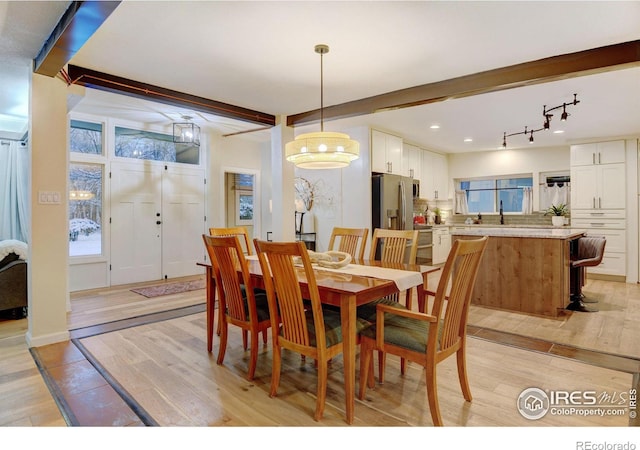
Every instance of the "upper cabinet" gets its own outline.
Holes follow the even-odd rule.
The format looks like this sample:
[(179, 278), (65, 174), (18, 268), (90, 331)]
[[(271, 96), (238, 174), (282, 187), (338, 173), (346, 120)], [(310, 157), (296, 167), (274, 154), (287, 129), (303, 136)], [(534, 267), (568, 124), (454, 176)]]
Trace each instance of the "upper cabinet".
[(571, 205), (572, 209), (588, 209), (592, 210), (609, 209), (625, 209), (625, 199), (625, 144), (624, 140), (574, 145), (571, 146), (571, 174), (572, 190)]
[(391, 173), (401, 175), (405, 175), (402, 168), (403, 150), (403, 143), (402, 138), (376, 130), (371, 130), (371, 162), (372, 172), (387, 173)]
[(422, 166), (423, 162), (422, 155), (425, 152), (420, 148), (416, 146), (408, 144), (403, 144), (403, 175), (411, 177), (415, 180), (419, 180), (422, 185), (422, 172), (423, 174)]
[(448, 163), (445, 155), (425, 150), (422, 154), (422, 169), (421, 192), (421, 197), (430, 200), (447, 200), (449, 196)]
[(449, 196), (448, 162), (445, 155), (429, 151), (414, 145), (404, 143), (400, 137), (372, 129), (371, 134), (371, 171), (379, 173), (391, 173), (411, 177), (420, 181), (420, 196), (430, 201), (439, 200), (447, 200)]
[(573, 145), (571, 147), (571, 165), (576, 166), (597, 165), (602, 164), (625, 163), (625, 142), (622, 140), (614, 141)]

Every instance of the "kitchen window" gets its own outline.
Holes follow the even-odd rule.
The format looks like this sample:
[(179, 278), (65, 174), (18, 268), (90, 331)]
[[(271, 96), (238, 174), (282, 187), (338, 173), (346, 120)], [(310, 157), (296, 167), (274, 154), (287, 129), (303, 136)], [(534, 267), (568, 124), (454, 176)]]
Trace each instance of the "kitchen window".
[(523, 206), (524, 188), (533, 186), (533, 180), (532, 176), (519, 176), (511, 177), (472, 179), (463, 180), (459, 181), (460, 189), (466, 193), (469, 214), (480, 213), (498, 213), (500, 210), (500, 202), (502, 202), (503, 213), (522, 213)]

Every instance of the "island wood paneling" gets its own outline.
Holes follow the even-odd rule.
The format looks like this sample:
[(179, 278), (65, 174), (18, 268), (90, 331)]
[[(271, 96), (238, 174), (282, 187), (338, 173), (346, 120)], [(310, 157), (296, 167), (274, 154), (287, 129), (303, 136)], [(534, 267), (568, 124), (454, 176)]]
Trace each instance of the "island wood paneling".
[[(564, 309), (569, 302), (570, 286), (569, 278), (570, 256), (569, 239), (559, 239), (520, 237), (499, 237), (491, 236), (481, 263), (471, 303), (476, 305), (549, 317), (560, 317), (566, 314)], [(458, 236), (454, 235), (452, 239), (473, 238), (472, 236)]]

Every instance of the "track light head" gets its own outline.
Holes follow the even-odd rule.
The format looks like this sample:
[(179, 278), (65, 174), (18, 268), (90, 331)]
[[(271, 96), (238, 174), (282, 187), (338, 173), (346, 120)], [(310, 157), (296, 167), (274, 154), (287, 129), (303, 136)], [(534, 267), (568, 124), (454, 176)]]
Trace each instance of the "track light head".
[(566, 106), (576, 105), (581, 102), (577, 98), (577, 94), (574, 93), (574, 100), (570, 103), (566, 103), (547, 109), (545, 104), (543, 107), (543, 114), (544, 120), (541, 128), (529, 130), (527, 126), (525, 126), (524, 131), (508, 134), (504, 131), (502, 148), (506, 148), (506, 138), (517, 135), (529, 135), (529, 142), (531, 145), (534, 141), (533, 134), (536, 132), (550, 129), (550, 123), (553, 116), (552, 111), (562, 108), (561, 120), (566, 121), (569, 115), (566, 110)]

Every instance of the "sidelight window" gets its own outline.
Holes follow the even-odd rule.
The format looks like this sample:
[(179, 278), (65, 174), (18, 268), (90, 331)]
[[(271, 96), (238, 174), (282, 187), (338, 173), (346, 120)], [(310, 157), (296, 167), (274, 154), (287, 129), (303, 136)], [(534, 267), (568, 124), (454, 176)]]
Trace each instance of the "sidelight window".
[(69, 256), (81, 256), (100, 255), (102, 251), (102, 210), (103, 164), (71, 163), (69, 173)]

